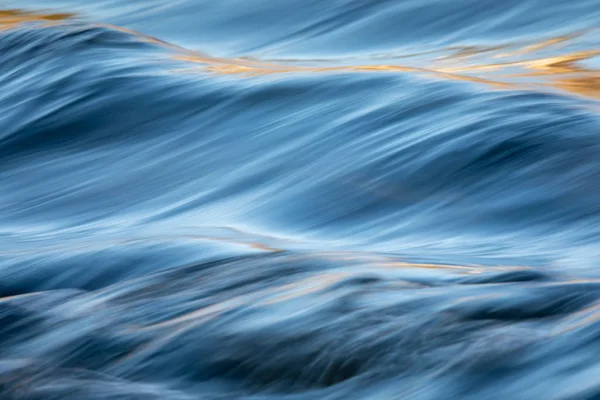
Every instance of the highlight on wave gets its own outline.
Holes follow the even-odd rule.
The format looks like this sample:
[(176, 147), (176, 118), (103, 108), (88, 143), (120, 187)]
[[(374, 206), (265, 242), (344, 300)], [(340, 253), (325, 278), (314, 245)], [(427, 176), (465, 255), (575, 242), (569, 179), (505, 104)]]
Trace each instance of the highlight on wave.
[(10, 10), (0, 10), (0, 29), (5, 29), (14, 28), (24, 23), (33, 22), (51, 22), (71, 20), (75, 17), (75, 14), (65, 13), (57, 13), (47, 12), (49, 13), (33, 12), (16, 9)]
[[(599, 27), (531, 43), (510, 43), (494, 46), (451, 47), (424, 53), (411, 54), (375, 55), (367, 58), (356, 64), (349, 64), (343, 59), (331, 59), (324, 62), (317, 60), (281, 60), (273, 61), (242, 57), (234, 59), (212, 57), (175, 46), (171, 46), (177, 53), (174, 59), (205, 65), (197, 69), (220, 74), (230, 74), (248, 76), (288, 73), (334, 73), (363, 72), (412, 73), (425, 74), (436, 78), (482, 83), (492, 87), (522, 90), (536, 90), (559, 89), (583, 96), (597, 98), (600, 69), (584, 65), (586, 61), (599, 62), (600, 48), (578, 50), (578, 42), (598, 35)], [(26, 22), (52, 22), (72, 20), (76, 14), (62, 13), (39, 13), (20, 10), (0, 10), (0, 25), (5, 30)], [(123, 30), (144, 40), (171, 47), (169, 43), (112, 25), (109, 29)], [(411, 60), (405, 64), (370, 64), (369, 61), (383, 59), (392, 61), (396, 59)], [(192, 67), (176, 68), (176, 72), (197, 70)]]
[(586, 67), (583, 61), (600, 61), (600, 49), (569, 52), (569, 44), (576, 46), (576, 39), (584, 35), (597, 35), (599, 31), (595, 29), (589, 32), (554, 38), (538, 43), (522, 45), (508, 45), (490, 48), (451, 48), (426, 54), (387, 56), (391, 59), (408, 59), (412, 62), (403, 65), (387, 64), (366, 64), (345, 65), (344, 60), (328, 60), (324, 62), (311, 62), (311, 60), (295, 60), (289, 63), (282, 59), (275, 62), (241, 59), (232, 60), (207, 58), (206, 56), (184, 55), (176, 55), (177, 59), (207, 65), (199, 68), (221, 74), (236, 74), (250, 76), (284, 73), (383, 72), (415, 73), (424, 74), (440, 79), (460, 80), (486, 84), (498, 88), (506, 88), (516, 90), (545, 90), (554, 88), (597, 99), (597, 82), (600, 75), (600, 68)]

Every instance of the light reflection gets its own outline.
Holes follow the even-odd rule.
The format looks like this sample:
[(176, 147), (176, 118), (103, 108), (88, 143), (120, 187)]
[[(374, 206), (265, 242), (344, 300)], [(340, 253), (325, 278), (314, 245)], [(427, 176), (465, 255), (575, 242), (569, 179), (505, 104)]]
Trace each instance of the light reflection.
[[(598, 99), (600, 95), (598, 84), (600, 77), (600, 70), (582, 64), (600, 56), (600, 49), (581, 48), (586, 46), (582, 41), (598, 31), (594, 29), (586, 32), (578, 32), (568, 35), (546, 39), (537, 43), (525, 43), (485, 47), (481, 46), (462, 46), (399, 56), (386, 56), (389, 61), (400, 58), (409, 60), (406, 64), (382, 63), (373, 64), (365, 63), (357, 63), (357, 59), (352, 59), (353, 65), (344, 64), (349, 60), (301, 60), (297, 59), (291, 60), (262, 61), (248, 58), (224, 59), (205, 56), (192, 53), (176, 56), (177, 59), (204, 65), (196, 68), (185, 68), (178, 71), (204, 70), (211, 73), (252, 77), (262, 75), (292, 73), (362, 72), (413, 73), (429, 75), (439, 79), (466, 81), (481, 83), (498, 88), (536, 90), (560, 90), (586, 97)], [(382, 56), (374, 56), (371, 60), (380, 59)]]
[[(600, 99), (600, 70), (583, 64), (600, 56), (600, 49), (596, 38), (599, 28), (548, 38), (537, 42), (506, 43), (487, 46), (475, 45), (452, 46), (436, 50), (427, 50), (411, 54), (400, 54), (374, 55), (360, 63), (360, 58), (339, 59), (303, 60), (299, 59), (257, 60), (253, 58), (216, 58), (182, 48), (120, 27), (104, 25), (137, 36), (142, 40), (166, 47), (176, 54), (174, 58), (197, 65), (193, 67), (176, 69), (177, 72), (203, 71), (223, 75), (237, 75), (247, 77), (275, 74), (298, 73), (372, 72), (425, 74), (435, 78), (480, 83), (500, 89), (537, 90), (558, 90), (589, 98)], [(0, 30), (6, 30), (27, 22), (43, 22), (43, 25), (60, 23), (74, 18), (76, 14), (68, 13), (32, 12), (18, 9), (0, 10)], [(406, 61), (401, 65), (395, 63), (400, 59)]]
[(52, 13), (32, 12), (16, 9), (10, 10), (0, 10), (0, 30), (9, 29), (26, 22), (43, 21), (50, 22), (57, 21), (61, 21), (74, 18), (75, 14), (67, 13)]

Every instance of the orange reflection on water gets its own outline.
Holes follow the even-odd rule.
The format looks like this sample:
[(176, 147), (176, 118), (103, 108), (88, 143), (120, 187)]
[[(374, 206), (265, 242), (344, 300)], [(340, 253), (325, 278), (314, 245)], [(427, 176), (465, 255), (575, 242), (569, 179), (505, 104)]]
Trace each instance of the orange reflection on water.
[(0, 10), (0, 30), (12, 28), (23, 23), (35, 21), (60, 21), (73, 18), (76, 15), (68, 13), (50, 13), (32, 12), (16, 9), (10, 10)]
[[(489, 46), (462, 46), (399, 56), (389, 56), (388, 60), (401, 58), (407, 62), (401, 65), (393, 63), (362, 64), (340, 65), (344, 60), (289, 60), (263, 61), (243, 59), (233, 59), (213, 58), (192, 53), (176, 56), (177, 59), (204, 65), (190, 70), (201, 69), (217, 74), (250, 76), (289, 73), (366, 72), (409, 73), (425, 74), (440, 79), (467, 81), (485, 84), (498, 88), (534, 90), (560, 90), (591, 98), (600, 98), (598, 83), (600, 76), (600, 70), (583, 64), (600, 56), (600, 49), (590, 48), (589, 39), (596, 29), (542, 40), (538, 42)], [(371, 61), (382, 58), (378, 56), (372, 58)]]
[(600, 99), (600, 75), (593, 75), (593, 76), (574, 78), (568, 78), (556, 80), (554, 84), (558, 88), (564, 90), (583, 96), (592, 98), (596, 98)]
[(199, 70), (198, 69), (225, 75), (242, 75), (250, 77), (262, 75), (288, 73), (314, 73), (337, 72), (408, 72), (435, 75), (439, 78), (482, 83), (499, 87), (511, 87), (510, 83), (491, 80), (481, 77), (457, 74), (451, 71), (437, 70), (401, 65), (362, 65), (340, 66), (318, 66), (312, 67), (271, 63), (267, 62), (253, 61), (238, 59), (229, 60), (225, 59), (209, 58), (204, 56), (200, 57), (189, 55), (178, 55), (174, 57), (177, 59), (206, 65), (196, 68), (179, 69), (180, 72)]
[[(250, 77), (264, 75), (294, 73), (413, 73), (427, 75), (439, 79), (475, 82), (501, 89), (536, 90), (558, 90), (590, 98), (600, 99), (599, 81), (600, 77), (600, 67), (595, 68), (585, 63), (600, 57), (600, 43), (597, 38), (598, 28), (527, 42), (509, 42), (485, 46), (474, 44), (435, 49), (427, 49), (419, 52), (390, 55), (376, 55), (357, 63), (358, 58), (345, 59), (298, 60), (300, 59), (264, 61), (239, 58), (216, 58), (192, 51), (120, 27), (104, 25), (108, 28), (115, 29), (137, 36), (142, 40), (166, 47), (175, 53), (174, 57), (179, 60), (194, 63), (195, 67), (178, 69), (178, 71), (192, 71), (203, 70), (210, 73)], [(71, 13), (31, 12), (18, 9), (0, 10), (0, 30), (9, 29), (26, 22), (40, 22), (56, 24), (76, 17)], [(401, 58), (404, 64), (396, 63)]]

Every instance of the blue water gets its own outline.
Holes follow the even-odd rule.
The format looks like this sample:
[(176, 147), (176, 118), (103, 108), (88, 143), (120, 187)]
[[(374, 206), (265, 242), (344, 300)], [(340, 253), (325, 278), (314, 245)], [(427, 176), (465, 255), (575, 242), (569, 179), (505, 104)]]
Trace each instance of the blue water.
[(596, 0), (242, 0), (99, 0), (92, 2), (69, 0), (0, 1), (0, 399), (600, 399), (600, 2)]

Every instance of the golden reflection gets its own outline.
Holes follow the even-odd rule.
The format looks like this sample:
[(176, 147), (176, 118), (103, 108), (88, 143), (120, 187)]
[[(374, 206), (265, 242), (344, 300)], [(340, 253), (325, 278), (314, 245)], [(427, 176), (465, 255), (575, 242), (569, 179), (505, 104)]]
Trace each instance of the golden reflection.
[(0, 30), (12, 28), (23, 23), (35, 21), (46, 21), (50, 22), (57, 21), (61, 21), (72, 18), (76, 15), (69, 13), (52, 13), (30, 12), (18, 9), (14, 9), (10, 10), (0, 10)]
[(600, 99), (600, 75), (594, 75), (592, 76), (576, 78), (562, 79), (556, 80), (554, 84), (557, 88), (571, 92), (582, 96)]
[[(203, 71), (216, 74), (250, 77), (264, 75), (296, 73), (412, 73), (431, 76), (438, 79), (475, 82), (501, 89), (565, 91), (580, 96), (596, 99), (600, 99), (599, 81), (600, 74), (600, 44), (597, 38), (600, 27), (535, 41), (523, 42), (510, 42), (486, 46), (476, 45), (452, 46), (435, 50), (429, 49), (411, 54), (378, 54), (361, 61), (359, 57), (340, 59), (303, 60), (299, 59), (263, 61), (250, 58), (216, 58), (192, 51), (117, 26), (106, 26), (137, 36), (142, 40), (166, 47), (173, 51), (176, 59), (194, 64), (194, 66), (176, 69), (180, 72)], [(54, 24), (76, 17), (71, 13), (32, 12), (18, 9), (0, 10), (0, 30), (12, 28), (22, 23), (35, 21)], [(586, 65), (594, 59), (597, 66)], [(401, 59), (403, 64), (396, 64)]]
[(178, 69), (177, 72), (188, 72), (202, 70), (222, 75), (238, 75), (250, 77), (273, 74), (292, 73), (315, 73), (338, 72), (382, 72), (395, 73), (404, 72), (434, 75), (441, 79), (445, 79), (461, 81), (468, 81), (478, 83), (482, 83), (500, 88), (514, 88), (514, 86), (507, 82), (487, 79), (483, 77), (473, 76), (455, 73), (451, 70), (445, 71), (398, 65), (364, 65), (342, 66), (312, 67), (277, 64), (272, 64), (265, 62), (257, 62), (238, 59), (233, 60), (213, 59), (204, 57), (197, 57), (189, 55), (181, 56), (175, 56), (176, 59), (188, 61), (196, 63), (205, 64), (203, 67)]
[[(519, 43), (491, 46), (473, 46), (451, 47), (437, 51), (430, 51), (400, 56), (387, 56), (388, 60), (401, 58), (407, 60), (405, 64), (400, 65), (393, 63), (362, 64), (351, 58), (352, 65), (338, 64), (349, 60), (338, 60), (337, 66), (335, 60), (292, 60), (262, 61), (244, 58), (228, 59), (210, 57), (190, 52), (176, 55), (177, 59), (202, 65), (198, 67), (184, 68), (179, 71), (193, 71), (202, 70), (212, 73), (227, 75), (253, 76), (290, 73), (374, 72), (399, 73), (413, 73), (429, 75), (441, 79), (476, 82), (499, 88), (523, 90), (559, 90), (590, 98), (600, 99), (599, 83), (600, 75), (600, 67), (594, 68), (584, 63), (600, 57), (600, 48), (590, 48), (590, 38), (597, 32), (597, 28), (584, 32), (577, 32), (567, 35), (550, 38), (537, 42)], [(373, 61), (383, 57), (378, 56), (371, 59)]]

